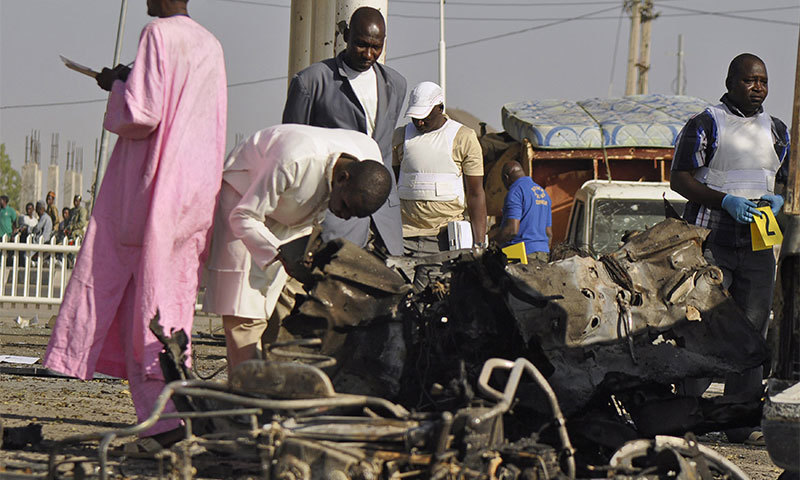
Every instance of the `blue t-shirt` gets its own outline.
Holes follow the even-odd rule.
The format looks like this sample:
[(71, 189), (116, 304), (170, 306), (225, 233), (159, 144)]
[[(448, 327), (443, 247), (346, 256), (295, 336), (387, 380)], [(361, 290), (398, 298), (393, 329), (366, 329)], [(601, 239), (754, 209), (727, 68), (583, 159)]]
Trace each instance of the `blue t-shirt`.
[(526, 253), (539, 252), (549, 252), (548, 239), (545, 228), (552, 226), (551, 207), (551, 201), (547, 192), (529, 177), (521, 177), (512, 184), (505, 199), (503, 213), (504, 219), (515, 219), (520, 221), (519, 231), (507, 245), (525, 242)]

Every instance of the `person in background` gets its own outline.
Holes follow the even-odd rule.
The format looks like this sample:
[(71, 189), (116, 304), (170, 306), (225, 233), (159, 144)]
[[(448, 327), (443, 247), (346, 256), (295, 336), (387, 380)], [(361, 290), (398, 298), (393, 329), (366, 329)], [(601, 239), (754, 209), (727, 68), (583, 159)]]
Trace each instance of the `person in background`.
[(67, 206), (62, 209), (62, 219), (59, 223), (56, 229), (57, 238), (57, 242), (60, 243), (63, 239), (67, 237), (67, 233), (70, 221), (70, 210)]
[(33, 242), (38, 243), (45, 243), (49, 241), (53, 231), (53, 224), (50, 216), (46, 212), (46, 208), (44, 203), (40, 201), (37, 201), (35, 209), (38, 216), (37, 224), (31, 229), (31, 233), (33, 236)]
[(68, 235), (71, 241), (78, 237), (83, 237), (85, 233), (88, 224), (89, 218), (88, 210), (82, 205), (81, 201), (82, 199), (80, 195), (75, 195), (73, 199), (73, 207), (70, 212), (70, 222), (68, 230)]
[(60, 221), (60, 219), (57, 208), (55, 204), (55, 194), (53, 191), (49, 191), (47, 195), (45, 200), (46, 204), (46, 213), (50, 216), (52, 223), (54, 227), (58, 225)]
[(38, 216), (37, 216), (32, 202), (28, 202), (25, 207), (25, 213), (18, 217), (18, 224), (15, 233), (19, 233), (20, 237), (20, 242), (25, 242), (30, 234), (32, 229), (38, 224)]
[(10, 238), (14, 234), (16, 228), (15, 227), (18, 217), (16, 210), (9, 205), (9, 197), (6, 195), (0, 195), (0, 240), (4, 235)]
[[(156, 18), (143, 28), (132, 69), (120, 65), (112, 69), (104, 68), (97, 77), (99, 87), (110, 92), (103, 127), (119, 136), (101, 185), (78, 257), (58, 314), (44, 360), (45, 367), (80, 379), (90, 379), (96, 371), (128, 380), (130, 392), (139, 422), (149, 417), (165, 384), (158, 356), (163, 347), (148, 327), (155, 316), (166, 335), (182, 330), (191, 337), (201, 267), (210, 237), (216, 200), (220, 188), (226, 136), (227, 86), (222, 46), (212, 34), (189, 16), (186, 0), (147, 0), (147, 14)], [(184, 435), (179, 418), (161, 420), (124, 448), (134, 453), (151, 452), (180, 440)], [(71, 236), (78, 232), (84, 211), (78, 210), (71, 222)], [(175, 405), (169, 400), (165, 412), (175, 412)]]
[(502, 180), (508, 191), (504, 201), (503, 216), (501, 227), (490, 234), (490, 239), (503, 246), (524, 242), (527, 258), (544, 262), (548, 262), (550, 245), (552, 238), (552, 213), (551, 200), (546, 190), (534, 182), (530, 176), (525, 175), (523, 168), (517, 161), (510, 161), (502, 166)]
[[(734, 58), (729, 66), (725, 83), (727, 91), (720, 99), (721, 103), (705, 110), (689, 120), (677, 137), (671, 175), (671, 188), (688, 199), (683, 216), (688, 222), (711, 230), (703, 245), (704, 257), (723, 271), (723, 284), (760, 336), (766, 336), (775, 280), (775, 259), (772, 249), (752, 251), (750, 225), (755, 215), (762, 215), (756, 209), (758, 200), (767, 202), (776, 214), (785, 202), (775, 186), (786, 182), (789, 146), (788, 129), (782, 121), (766, 113), (762, 105), (768, 94), (768, 78), (765, 64), (758, 56), (745, 53)], [(724, 396), (735, 401), (757, 401), (762, 396), (762, 366), (737, 374), (726, 375)], [(730, 442), (764, 445), (763, 435), (758, 427), (729, 430), (725, 433)], [(701, 378), (693, 385), (687, 382), (685, 394), (700, 396), (711, 381)]]
[[(425, 256), (449, 250), (448, 227), (449, 222), (464, 220), (464, 210), (468, 211), (472, 232), (473, 245), (483, 246), (486, 232), (486, 205), (483, 184), (483, 155), (477, 136), (473, 130), (451, 119), (444, 114), (444, 100), (441, 87), (433, 82), (422, 82), (411, 91), (406, 115), (412, 121), (395, 130), (393, 141), (393, 166), (398, 176), (398, 189), (402, 210), (404, 253), (410, 256)], [(428, 282), (422, 278), (419, 287)]]

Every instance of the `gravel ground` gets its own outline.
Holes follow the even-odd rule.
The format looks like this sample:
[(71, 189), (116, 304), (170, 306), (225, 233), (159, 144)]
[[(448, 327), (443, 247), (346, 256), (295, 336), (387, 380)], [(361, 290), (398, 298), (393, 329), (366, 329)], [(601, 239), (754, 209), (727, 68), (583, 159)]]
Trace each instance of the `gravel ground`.
[[(0, 450), (0, 478), (16, 479), (41, 478), (46, 473), (48, 452), (54, 441), (73, 435), (129, 426), (135, 423), (136, 419), (126, 381), (110, 379), (98, 379), (89, 381), (26, 375), (9, 373), (9, 369), (20, 369), (23, 365), (0, 363), (5, 373), (0, 373), (0, 416), (5, 427), (21, 427), (32, 423), (41, 425), (44, 441), (37, 446), (18, 451)], [(39, 312), (39, 323), (22, 329), (7, 312), (0, 314), (0, 355), (18, 355), (42, 358), (51, 332), (47, 325), (53, 312)], [(728, 444), (720, 434), (710, 434), (700, 437), (701, 442), (719, 452), (749, 474), (753, 480), (774, 480), (782, 473), (770, 460), (765, 448)], [(196, 365), (200, 373), (206, 375), (225, 365), (225, 350), (218, 338), (209, 336), (210, 331), (219, 335), (219, 321), (202, 318), (195, 323)], [(159, 474), (154, 461), (127, 460), (123, 463), (112, 461), (113, 478), (151, 478)], [(234, 469), (221, 460), (216, 469), (203, 470), (198, 478), (232, 478)], [(66, 454), (92, 456), (92, 449), (71, 449)], [(31, 312), (23, 312), (23, 318), (30, 318)], [(224, 372), (215, 379), (224, 379)]]

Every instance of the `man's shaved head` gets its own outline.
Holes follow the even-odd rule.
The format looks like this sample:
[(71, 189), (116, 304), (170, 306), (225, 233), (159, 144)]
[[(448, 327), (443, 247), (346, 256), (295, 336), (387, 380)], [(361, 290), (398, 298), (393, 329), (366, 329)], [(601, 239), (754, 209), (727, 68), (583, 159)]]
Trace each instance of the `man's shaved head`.
[(502, 168), (502, 180), (507, 189), (518, 179), (525, 176), (524, 171), (520, 163), (514, 160), (511, 160), (504, 164)]
[(726, 79), (726, 84), (730, 89), (729, 82), (744, 72), (746, 66), (750, 65), (751, 62), (756, 62), (765, 65), (762, 59), (753, 54), (747, 53), (742, 53), (734, 58), (730, 63), (729, 66)]
[(353, 157), (343, 153), (337, 161), (334, 167), (329, 204), (330, 211), (339, 218), (347, 219), (353, 217), (363, 218), (372, 214), (384, 204), (391, 190), (391, 175), (387, 168), (380, 162), (373, 160), (358, 161)]
[(365, 217), (372, 214), (380, 208), (386, 200), (391, 190), (391, 180), (390, 173), (382, 163), (372, 160), (351, 163), (348, 169), (350, 176), (349, 184), (354, 196), (356, 210), (354, 214), (359, 217)]
[(380, 11), (371, 7), (361, 7), (356, 10), (351, 17), (349, 26), (344, 30), (344, 39), (347, 45), (344, 55), (344, 62), (353, 69), (360, 72), (370, 69), (380, 56), (384, 46), (386, 28), (384, 19)]
[(385, 33), (385, 20), (379, 10), (366, 6), (356, 9), (351, 17), (349, 27), (351, 31), (364, 32), (369, 30), (374, 26)]
[(751, 116), (761, 111), (762, 105), (768, 94), (768, 77), (765, 64), (759, 57), (748, 53), (743, 53), (734, 58), (730, 64), (726, 80), (727, 98), (732, 103), (746, 116)]

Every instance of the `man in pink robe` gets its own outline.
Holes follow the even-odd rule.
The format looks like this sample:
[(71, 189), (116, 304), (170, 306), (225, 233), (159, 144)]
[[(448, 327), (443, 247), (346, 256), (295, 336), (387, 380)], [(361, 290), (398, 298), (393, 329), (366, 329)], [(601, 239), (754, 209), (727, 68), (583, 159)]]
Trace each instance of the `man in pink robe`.
[[(182, 329), (191, 333), (200, 268), (207, 250), (217, 195), (220, 187), (225, 145), (227, 96), (223, 51), (217, 39), (187, 15), (186, 0), (148, 0), (148, 15), (159, 17), (144, 27), (133, 68), (104, 69), (98, 78), (98, 85), (111, 91), (103, 127), (119, 136), (104, 177), (77, 261), (62, 303), (45, 358), (45, 367), (86, 380), (98, 372), (128, 379), (138, 420), (147, 418), (165, 382), (157, 358), (162, 346), (147, 327), (158, 310), (164, 332)], [(173, 436), (179, 420), (161, 421), (143, 435), (162, 441)]]

